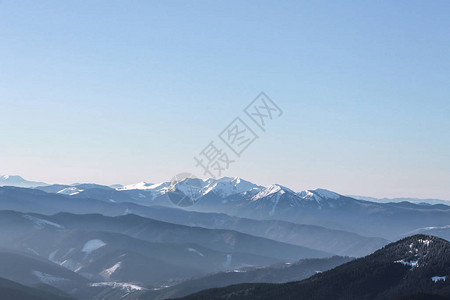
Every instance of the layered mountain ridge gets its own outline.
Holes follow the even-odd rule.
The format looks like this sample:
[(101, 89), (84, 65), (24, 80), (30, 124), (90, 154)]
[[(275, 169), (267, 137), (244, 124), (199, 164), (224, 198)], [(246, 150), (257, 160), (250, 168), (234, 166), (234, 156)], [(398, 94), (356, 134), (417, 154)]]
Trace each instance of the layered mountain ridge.
[[(242, 296), (241, 286), (225, 287), (230, 284), (263, 282), (279, 283), (311, 277), (313, 284), (317, 278), (325, 282), (324, 294), (313, 294), (320, 287), (302, 283), (301, 295), (311, 299), (328, 299), (331, 294), (341, 295), (339, 288), (351, 284), (352, 299), (381, 299), (385, 296), (394, 297), (410, 297), (407, 291), (428, 293), (434, 297), (445, 297), (448, 266), (446, 244), (436, 237), (422, 235), (393, 244), (389, 242), (417, 233), (432, 233), (445, 238), (449, 233), (450, 206), (412, 203), (381, 203), (359, 200), (323, 189), (295, 191), (278, 183), (265, 187), (237, 178), (206, 179), (188, 178), (155, 184), (146, 183), (124, 186), (107, 186), (91, 183), (64, 185), (46, 185), (34, 187), (14, 187), (11, 177), (2, 177), (11, 184), (0, 187), (0, 243), (6, 249), (0, 250), (0, 277), (49, 293), (79, 299), (164, 299), (181, 296), (212, 287), (223, 287), (226, 296)], [(246, 286), (242, 295), (253, 295), (257, 299), (272, 299), (277, 291), (278, 285), (251, 285), (250, 291)], [(351, 271), (336, 268), (337, 275), (324, 280), (318, 272), (323, 272), (359, 257)], [(289, 298), (297, 295), (297, 289), (286, 284), (279, 293)], [(195, 296), (199, 299), (214, 299), (215, 295), (207, 291), (206, 297), (202, 292)], [(377, 250), (389, 244), (388, 248), (395, 256)], [(384, 278), (390, 278), (392, 285), (385, 283)], [(374, 291), (371, 295), (360, 292)], [(434, 258), (440, 256), (442, 264)], [(14, 264), (21, 267), (14, 271)], [(15, 178), (23, 183), (24, 178)]]
[(270, 284), (245, 284), (207, 290), (182, 298), (187, 300), (216, 299), (239, 300), (249, 299), (262, 300), (276, 299), (323, 300), (333, 299), (340, 300), (352, 300), (369, 299), (374, 300), (389, 299), (448, 299), (450, 295), (450, 245), (448, 241), (433, 236), (423, 235), (415, 235), (388, 245), (369, 256), (352, 261), (326, 272), (320, 273), (302, 281), (276, 285)]

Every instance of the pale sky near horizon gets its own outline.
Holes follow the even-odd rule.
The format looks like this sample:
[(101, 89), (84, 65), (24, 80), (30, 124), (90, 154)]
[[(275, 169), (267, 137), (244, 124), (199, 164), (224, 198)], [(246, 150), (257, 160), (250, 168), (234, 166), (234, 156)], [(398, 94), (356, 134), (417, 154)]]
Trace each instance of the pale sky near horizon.
[(285, 113), (267, 124), (267, 132), (255, 130), (259, 137), (223, 175), (240, 177), (264, 185), (279, 183), (295, 190), (324, 188), (341, 193), (383, 197), (410, 197), (450, 199), (450, 1), (85, 1), (20, 1), (2, 0), (0, 6), (0, 174), (18, 174), (28, 179), (53, 183), (94, 182), (103, 184), (168, 181), (177, 173), (188, 172), (202, 176), (193, 159), (212, 140), (219, 142), (218, 135), (237, 115), (244, 119), (243, 109), (263, 90)]

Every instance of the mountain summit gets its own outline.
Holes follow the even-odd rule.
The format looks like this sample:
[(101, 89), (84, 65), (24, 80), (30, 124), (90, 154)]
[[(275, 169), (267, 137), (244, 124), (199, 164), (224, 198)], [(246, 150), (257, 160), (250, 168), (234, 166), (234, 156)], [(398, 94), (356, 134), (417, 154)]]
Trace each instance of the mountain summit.
[(16, 175), (3, 175), (1, 176), (0, 177), (0, 186), (14, 186), (18, 187), (31, 188), (48, 185), (47, 183), (41, 182), (30, 181), (26, 180), (20, 176)]

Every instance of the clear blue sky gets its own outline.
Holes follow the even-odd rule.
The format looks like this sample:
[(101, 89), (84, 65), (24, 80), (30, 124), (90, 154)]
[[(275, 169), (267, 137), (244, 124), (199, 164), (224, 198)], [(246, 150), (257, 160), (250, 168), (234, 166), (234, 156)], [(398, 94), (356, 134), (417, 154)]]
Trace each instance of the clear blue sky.
[(284, 111), (283, 116), (273, 121), (225, 175), (242, 177), (260, 184), (280, 183), (294, 189), (326, 188), (345, 194), (397, 197), (402, 196), (450, 198), (450, 1), (4, 1), (0, 2), (0, 173), (21, 175), (29, 179), (63, 183), (78, 182), (96, 182), (105, 184), (164, 181), (181, 172), (201, 173), (195, 167), (193, 157), (222, 131), (260, 91), (265, 91)]

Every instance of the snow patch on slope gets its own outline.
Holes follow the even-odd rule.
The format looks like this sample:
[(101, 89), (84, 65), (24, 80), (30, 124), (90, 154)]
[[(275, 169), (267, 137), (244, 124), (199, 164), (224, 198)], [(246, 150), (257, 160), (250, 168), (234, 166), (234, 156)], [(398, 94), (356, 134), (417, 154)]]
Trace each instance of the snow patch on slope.
[(275, 194), (279, 194), (280, 196), (288, 192), (294, 193), (293, 191), (285, 187), (275, 184), (269, 187), (262, 190), (254, 196), (253, 196), (251, 200), (255, 201)]
[(65, 228), (62, 225), (42, 219), (29, 215), (26, 215), (22, 216), (26, 219), (27, 219), (34, 223), (35, 226), (34, 227), (38, 229), (42, 229), (47, 225), (61, 229)]
[(140, 182), (136, 184), (126, 185), (122, 187), (117, 189), (118, 190), (149, 190), (153, 189), (158, 186), (151, 183), (144, 182)]
[(58, 277), (53, 275), (38, 271), (32, 271), (32, 274), (38, 278), (41, 282), (49, 285), (53, 285), (62, 282), (69, 280), (64, 278)]
[(432, 241), (428, 239), (422, 240), (424, 239), (419, 239), (418, 242), (423, 244), (427, 246), (428, 247), (431, 242)]
[(439, 281), (446, 281), (447, 276), (435, 276), (431, 278), (434, 283), (438, 282)]
[(85, 191), (76, 187), (67, 187), (69, 188), (65, 188), (57, 192), (59, 194), (69, 195), (70, 196), (78, 194), (81, 192)]
[(110, 287), (119, 289), (124, 290), (127, 292), (131, 292), (136, 291), (145, 290), (145, 288), (139, 286), (134, 284), (129, 283), (117, 282), (100, 282), (96, 283), (91, 283), (90, 286), (93, 287)]
[(187, 250), (190, 252), (192, 252), (202, 257), (204, 256), (204, 254), (197, 250), (193, 248), (188, 248)]
[(412, 270), (417, 267), (419, 267), (419, 263), (416, 259), (416, 261), (406, 261), (402, 259), (402, 260), (395, 261), (395, 263), (400, 263), (406, 266), (409, 266), (410, 268), (410, 270)]
[(226, 259), (226, 260), (223, 265), (224, 267), (228, 269), (230, 267), (232, 259), (232, 255), (231, 254), (227, 254)]
[(117, 263), (111, 267), (107, 269), (106, 269), (101, 272), (100, 273), (101, 276), (106, 279), (110, 279), (111, 275), (118, 270), (121, 266), (121, 262), (119, 262)]
[(89, 254), (94, 251), (106, 245), (103, 241), (98, 239), (94, 239), (87, 242), (86, 243), (83, 247), (81, 251), (86, 253)]
[(49, 254), (48, 259), (51, 261), (56, 263), (55, 256), (57, 254), (58, 250), (58, 249), (54, 251)]

